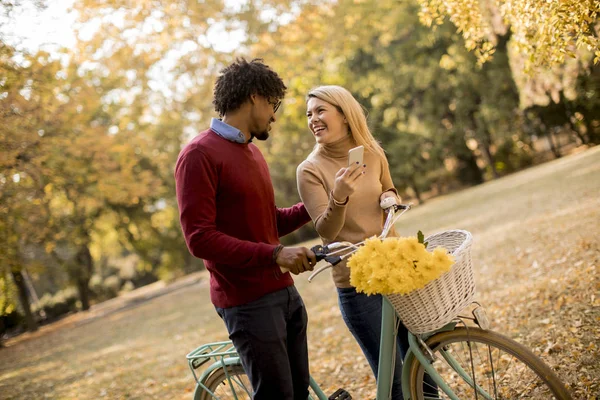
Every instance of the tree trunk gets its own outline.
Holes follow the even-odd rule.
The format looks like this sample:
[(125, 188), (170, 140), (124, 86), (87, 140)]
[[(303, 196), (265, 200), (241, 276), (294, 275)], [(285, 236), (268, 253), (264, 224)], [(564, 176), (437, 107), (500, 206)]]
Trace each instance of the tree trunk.
[(84, 244), (80, 249), (77, 255), (76, 260), (80, 268), (83, 268), (78, 273), (76, 279), (76, 284), (82, 306), (82, 310), (87, 310), (90, 308), (89, 295), (89, 283), (93, 270), (93, 261), (88, 246)]
[(79, 279), (78, 279), (76, 284), (79, 296), (82, 306), (82, 310), (87, 310), (90, 308), (89, 297), (89, 291), (88, 284), (89, 280)]
[(462, 184), (466, 184), (470, 185), (483, 183), (484, 181), (482, 173), (477, 163), (476, 157), (470, 149), (464, 144), (464, 151), (456, 154), (456, 156), (459, 162), (457, 177)]
[(553, 135), (552, 129), (550, 129), (547, 134), (546, 136), (552, 152), (554, 154), (555, 158), (560, 158), (561, 154), (555, 143), (554, 133)]
[(475, 133), (478, 144), (486, 161), (492, 172), (492, 175), (494, 179), (498, 178), (499, 176), (495, 165), (495, 161), (491, 153), (490, 148), (491, 139), (489, 133), (485, 127), (480, 127), (475, 117), (475, 113), (471, 112), (469, 115), (472, 129)]
[[(489, 80), (494, 78), (493, 70), (506, 70), (510, 71), (510, 64), (509, 59), (508, 44), (512, 36), (512, 32), (507, 26), (504, 34), (496, 32), (497, 43), (494, 58), (489, 65), (484, 64), (484, 68), (489, 68), (489, 74), (486, 74)], [(476, 132), (480, 132), (482, 137), (479, 142), (482, 147), (482, 151), (491, 169), (492, 175), (494, 179), (500, 177), (496, 168), (494, 156), (491, 153), (490, 148), (494, 141), (487, 127), (483, 123), (478, 130), (478, 125), (475, 120), (475, 117), (472, 113), (471, 116)], [(507, 75), (511, 78), (507, 83), (509, 88), (503, 91), (505, 97), (513, 100), (515, 109), (518, 109), (519, 99), (519, 92), (518, 87), (514, 79), (514, 75), (511, 73)], [(481, 103), (478, 100), (478, 105)]]
[(487, 141), (482, 140), (481, 142), (480, 140), (480, 145), (485, 158), (491, 170), (493, 178), (496, 179), (499, 177), (495, 164), (495, 161), (493, 155), (491, 154), (490, 147), (487, 142)]
[(25, 315), (24, 316), (27, 328), (27, 330), (32, 332), (37, 330), (38, 328), (37, 322), (35, 320), (31, 311), (28, 293), (25, 281), (21, 271), (15, 271), (11, 271), (13, 278), (15, 284), (18, 290), (19, 299)]

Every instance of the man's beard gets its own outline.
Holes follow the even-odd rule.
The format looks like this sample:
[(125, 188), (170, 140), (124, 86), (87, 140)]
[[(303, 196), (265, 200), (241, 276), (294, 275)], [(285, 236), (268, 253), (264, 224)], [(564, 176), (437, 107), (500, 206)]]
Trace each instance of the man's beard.
[(274, 121), (273, 117), (271, 119), (266, 126), (267, 127), (257, 132), (250, 132), (251, 134), (251, 138), (256, 138), (257, 140), (264, 141), (268, 139), (270, 135), (269, 133), (271, 129), (271, 125)]
[(268, 139), (270, 135), (269, 133), (269, 129), (268, 128), (258, 132), (251, 132), (251, 137), (258, 139), (256, 140), (264, 141)]
[(268, 139), (269, 137), (269, 133), (268, 131), (264, 131), (262, 132), (253, 134), (252, 136), (256, 138), (257, 140), (264, 141)]

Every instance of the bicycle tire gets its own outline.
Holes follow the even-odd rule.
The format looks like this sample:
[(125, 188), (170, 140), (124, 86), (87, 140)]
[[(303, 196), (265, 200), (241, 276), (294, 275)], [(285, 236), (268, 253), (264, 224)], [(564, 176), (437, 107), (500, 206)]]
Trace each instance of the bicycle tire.
[[(239, 400), (251, 400), (252, 388), (249, 380), (242, 366), (240, 365), (229, 365), (227, 368), (227, 374), (226, 376), (224, 368), (217, 369), (208, 376), (204, 383), (205, 386), (220, 399), (226, 400), (236, 398), (231, 394), (232, 390), (227, 377), (228, 374), (232, 379), (237, 378), (242, 385), (244, 385), (244, 389), (240, 392), (241, 384), (236, 392)], [(201, 387), (197, 386), (194, 398), (194, 400), (214, 400), (214, 397), (208, 392)]]
[[(441, 348), (451, 353), (455, 359), (456, 349), (461, 345), (466, 346), (469, 363), (459, 362), (470, 375), (474, 369), (476, 383), (496, 399), (513, 399), (520, 398), (549, 400), (552, 395), (558, 400), (571, 400), (571, 396), (564, 385), (550, 367), (526, 347), (515, 341), (495, 332), (483, 330), (475, 327), (466, 328), (462, 327), (451, 331), (438, 333), (429, 338), (426, 343), (436, 356), (437, 360), (432, 364), (459, 398), (475, 398), (475, 390), (463, 380), (459, 376), (456, 372), (444, 359), (440, 352)], [(411, 400), (425, 400), (423, 386), (424, 368), (414, 356), (410, 366), (410, 390)], [(511, 361), (507, 361), (507, 356), (493, 355), (496, 350), (510, 356), (524, 365), (527, 369), (522, 368), (516, 370), (516, 375), (507, 375), (509, 380), (512, 377), (518, 378), (512, 386), (503, 384), (505, 380), (495, 376), (496, 372), (504, 365), (511, 367)], [(475, 368), (473, 359), (482, 355), (477, 346), (483, 346), (485, 358), (492, 361), (486, 368)], [(528, 396), (518, 395), (515, 390), (531, 390)], [(528, 380), (528, 375), (537, 378), (538, 384), (533, 386)], [(447, 396), (440, 390), (440, 396)], [(480, 393), (477, 398), (484, 399)], [(502, 387), (498, 387), (497, 383), (502, 383)], [(465, 392), (471, 395), (465, 397)]]

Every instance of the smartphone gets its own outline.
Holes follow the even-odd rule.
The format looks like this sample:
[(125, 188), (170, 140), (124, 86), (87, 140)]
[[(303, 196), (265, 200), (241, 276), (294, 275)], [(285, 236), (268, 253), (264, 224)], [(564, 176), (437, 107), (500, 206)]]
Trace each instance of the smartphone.
[(348, 155), (348, 166), (355, 165), (358, 161), (358, 165), (363, 164), (364, 146), (360, 146), (356, 147), (349, 150)]

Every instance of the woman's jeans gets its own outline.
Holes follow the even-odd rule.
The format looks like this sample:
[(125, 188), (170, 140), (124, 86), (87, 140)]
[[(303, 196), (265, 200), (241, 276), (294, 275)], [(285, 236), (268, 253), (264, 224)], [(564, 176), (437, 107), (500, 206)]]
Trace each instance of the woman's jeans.
[[(337, 288), (338, 298), (342, 316), (347, 326), (361, 348), (373, 372), (377, 378), (378, 370), (381, 330), (382, 306), (382, 295), (367, 295), (363, 293), (359, 293), (353, 288)], [(402, 361), (409, 348), (408, 337), (408, 329), (400, 322), (398, 331), (395, 368), (392, 389), (392, 400), (403, 400), (401, 384), (402, 368)], [(437, 389), (429, 376), (425, 376), (428, 383), (424, 384), (425, 391), (431, 393), (433, 388), (437, 394)]]

